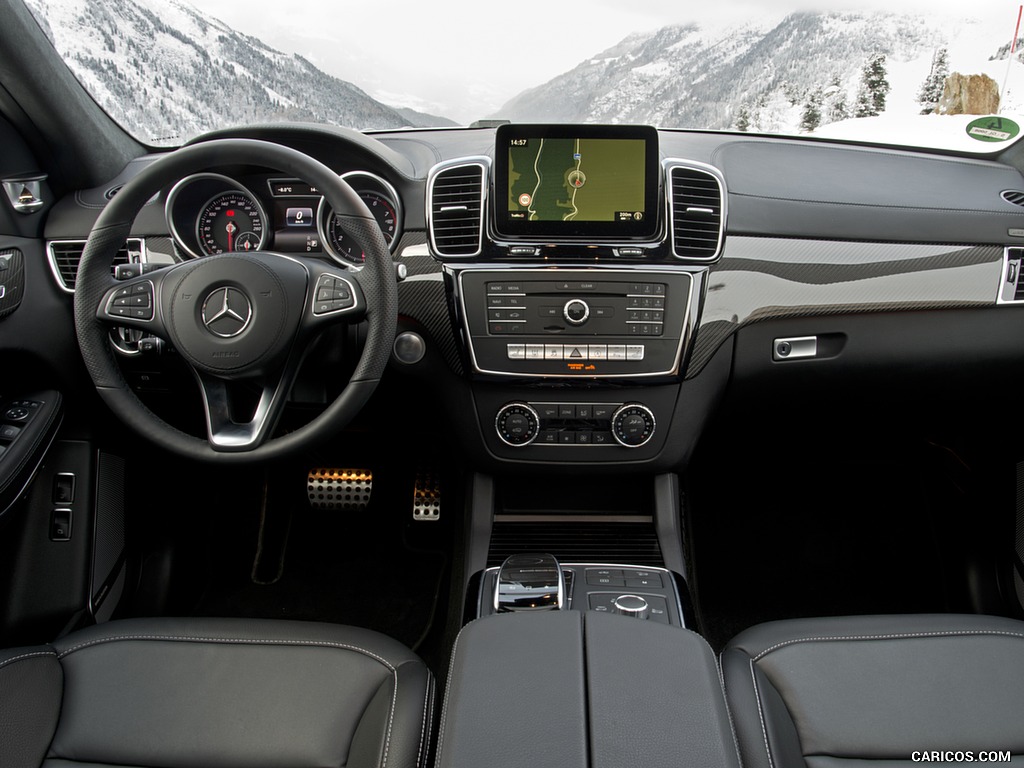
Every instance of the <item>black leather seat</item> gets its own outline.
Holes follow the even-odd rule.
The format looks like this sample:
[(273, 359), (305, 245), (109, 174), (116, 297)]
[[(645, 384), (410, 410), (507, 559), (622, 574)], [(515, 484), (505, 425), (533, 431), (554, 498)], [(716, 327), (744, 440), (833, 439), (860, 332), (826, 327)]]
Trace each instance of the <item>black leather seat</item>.
[(369, 630), (325, 624), (244, 620), (148, 619), (115, 622), (74, 633), (51, 645), (0, 652), (0, 764), (6, 768), (88, 766), (271, 768), (336, 767), (414, 768), (425, 764), (435, 689), (430, 671), (415, 655), (398, 642)]
[(726, 690), (745, 768), (835, 768), (865, 765), (908, 766), (922, 762), (958, 761), (983, 760), (981, 753), (1010, 751), (1016, 763), (1024, 753), (1024, 623), (999, 617), (923, 615), (794, 620), (764, 624), (745, 631), (728, 644), (721, 657)]

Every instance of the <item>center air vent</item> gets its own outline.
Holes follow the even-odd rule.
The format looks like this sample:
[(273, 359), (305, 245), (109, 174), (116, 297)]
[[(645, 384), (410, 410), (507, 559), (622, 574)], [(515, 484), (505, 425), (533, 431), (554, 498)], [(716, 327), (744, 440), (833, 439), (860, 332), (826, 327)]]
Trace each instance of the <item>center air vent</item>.
[(428, 179), (428, 225), (432, 248), (437, 255), (453, 257), (471, 257), (481, 253), (485, 200), (487, 159), (481, 158), (471, 162), (459, 161), (455, 164), (437, 166), (432, 170)]
[[(82, 240), (73, 241), (51, 241), (48, 245), (48, 252), (51, 269), (61, 288), (69, 293), (74, 292), (78, 269), (86, 241)], [(112, 268), (117, 265), (141, 261), (144, 248), (143, 240), (131, 237), (117, 253), (112, 262)]]
[(724, 181), (718, 171), (708, 166), (697, 167), (668, 161), (667, 165), (670, 190), (670, 206), (673, 254), (678, 258), (706, 261), (714, 260), (720, 255), (723, 241), (726, 202)]

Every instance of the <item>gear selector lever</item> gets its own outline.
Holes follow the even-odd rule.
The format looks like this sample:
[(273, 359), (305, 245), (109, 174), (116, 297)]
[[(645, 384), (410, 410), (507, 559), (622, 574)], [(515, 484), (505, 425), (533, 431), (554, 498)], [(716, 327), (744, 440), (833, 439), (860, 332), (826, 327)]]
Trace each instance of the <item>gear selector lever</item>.
[(549, 554), (519, 554), (507, 557), (499, 569), (494, 596), (494, 609), (498, 612), (549, 610), (562, 609), (566, 604), (566, 592), (565, 579), (560, 565), (555, 557)]

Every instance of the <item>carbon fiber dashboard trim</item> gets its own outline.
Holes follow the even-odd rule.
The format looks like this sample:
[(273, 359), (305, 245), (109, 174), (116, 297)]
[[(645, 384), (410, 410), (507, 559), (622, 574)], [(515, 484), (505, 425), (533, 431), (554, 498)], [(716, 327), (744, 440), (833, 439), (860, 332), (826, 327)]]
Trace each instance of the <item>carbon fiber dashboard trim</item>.
[(429, 255), (425, 246), (426, 233), (418, 231), (411, 231), (404, 234), (396, 251), (398, 261), (406, 266), (408, 273), (406, 279), (398, 284), (399, 316), (404, 316), (416, 321), (428, 332), (448, 365), (454, 373), (461, 376), (463, 369), (456, 340), (448, 313), (446, 293), (440, 264)]
[(763, 320), (858, 313), (994, 306), (1002, 268), (1004, 248), (997, 246), (887, 244), (758, 238), (731, 236), (723, 259), (711, 269), (703, 311), (685, 378), (697, 376), (721, 344), (740, 327)]

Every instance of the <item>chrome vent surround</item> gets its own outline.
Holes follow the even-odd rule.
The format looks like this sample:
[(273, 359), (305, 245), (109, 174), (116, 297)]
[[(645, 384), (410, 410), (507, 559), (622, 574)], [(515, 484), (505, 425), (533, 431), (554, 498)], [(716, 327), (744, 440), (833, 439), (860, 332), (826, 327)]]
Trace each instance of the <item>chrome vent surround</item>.
[(721, 255), (725, 229), (727, 201), (724, 179), (717, 169), (703, 164), (667, 159), (665, 166), (669, 189), (668, 202), (673, 254), (676, 258), (706, 262), (715, 260)]
[(427, 221), (431, 248), (436, 255), (459, 258), (473, 257), (480, 254), (482, 249), (488, 171), (490, 163), (489, 158), (466, 158), (435, 166), (428, 175), (427, 196)]
[(1024, 267), (1024, 248), (1011, 248), (1005, 248), (1004, 255), (1002, 276), (997, 297), (997, 304), (1015, 304), (1024, 303), (1024, 282), (1021, 272)]
[[(74, 293), (78, 269), (86, 241), (82, 240), (55, 240), (47, 243), (47, 252), (51, 270), (61, 289), (69, 293)], [(129, 238), (117, 253), (112, 262), (112, 268), (117, 265), (145, 261), (145, 241), (140, 238)]]
[(1018, 190), (1005, 190), (1001, 192), (1001, 197), (1007, 202), (1020, 207), (1024, 207), (1024, 191)]

